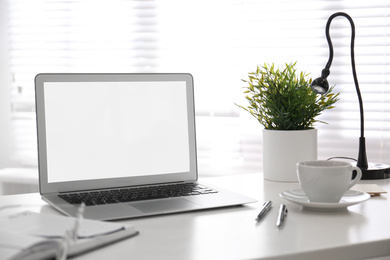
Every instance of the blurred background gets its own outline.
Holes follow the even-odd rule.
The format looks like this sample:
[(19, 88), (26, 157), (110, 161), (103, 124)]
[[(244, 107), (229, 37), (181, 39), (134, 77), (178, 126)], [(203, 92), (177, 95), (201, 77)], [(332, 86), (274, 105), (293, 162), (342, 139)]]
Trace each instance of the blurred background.
[[(259, 65), (274, 63), (278, 66), (297, 61), (298, 70), (306, 72), (313, 79), (319, 76), (327, 61), (329, 52), (325, 36), (325, 26), (330, 14), (341, 11), (346, 12), (353, 18), (356, 29), (355, 51), (356, 67), (365, 109), (365, 130), (368, 160), (390, 164), (390, 5), (388, 0), (362, 1), (358, 0), (114, 0), (0, 0), (0, 194), (38, 191), (36, 125), (35, 124), (34, 79), (36, 74), (46, 72), (188, 72), (194, 76), (199, 172), (201, 177), (258, 172), (262, 170), (262, 126), (245, 111), (234, 104), (246, 105), (243, 89), (246, 85), (242, 80)], [(330, 31), (334, 49), (334, 57), (328, 83), (335, 86), (335, 92), (340, 92), (340, 99), (335, 108), (324, 112), (319, 118), (329, 124), (318, 124), (318, 159), (324, 159), (335, 156), (357, 157), (360, 124), (358, 101), (353, 81), (350, 59), (350, 45), (351, 29), (347, 19), (340, 17), (333, 20)]]

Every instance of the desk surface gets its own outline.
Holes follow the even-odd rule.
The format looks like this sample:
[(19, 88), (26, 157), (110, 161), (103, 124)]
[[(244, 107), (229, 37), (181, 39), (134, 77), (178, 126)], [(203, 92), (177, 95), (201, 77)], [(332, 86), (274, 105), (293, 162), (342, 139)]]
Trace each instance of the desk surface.
[[(383, 256), (390, 256), (390, 202), (387, 194), (371, 198), (367, 201), (360, 204), (351, 206), (346, 210), (334, 212), (326, 212), (310, 211), (279, 197), (280, 192), (290, 189), (299, 188), (299, 183), (284, 183), (272, 182), (264, 180), (261, 174), (238, 175), (203, 179), (203, 181), (233, 190), (258, 199), (258, 202), (241, 206), (193, 212), (126, 220), (121, 222), (132, 223), (140, 232), (138, 236), (83, 255), (73, 259), (95, 260), (100, 259), (181, 259), (225, 259), (319, 259), (366, 259)], [(38, 193), (16, 195), (0, 196), (0, 215), (27, 210), (55, 214), (60, 214), (43, 202)], [(289, 211), (284, 227), (278, 229), (275, 224), (280, 203), (286, 204)], [(265, 200), (272, 200), (274, 204), (272, 208), (264, 219), (257, 224), (254, 220)], [(359, 183), (375, 183), (381, 186), (390, 194), (390, 180), (372, 180)]]

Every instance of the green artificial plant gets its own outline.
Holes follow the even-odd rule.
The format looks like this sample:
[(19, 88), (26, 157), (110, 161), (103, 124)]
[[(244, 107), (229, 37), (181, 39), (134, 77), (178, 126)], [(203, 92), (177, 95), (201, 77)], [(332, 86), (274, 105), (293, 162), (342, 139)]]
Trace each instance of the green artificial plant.
[(249, 73), (249, 79), (243, 81), (249, 84), (244, 92), (249, 105), (245, 107), (237, 105), (247, 111), (259, 121), (266, 129), (279, 130), (304, 130), (314, 128), (314, 123), (319, 122), (326, 123), (315, 119), (323, 110), (334, 108), (333, 104), (337, 102), (339, 93), (336, 94), (332, 93), (334, 86), (325, 94), (319, 95), (312, 91), (310, 86), (312, 79), (307, 79), (308, 74), (301, 72), (298, 77), (296, 73), (296, 63), (286, 64), (284, 68), (275, 68), (274, 63), (270, 66), (266, 64), (262, 67), (258, 66), (256, 72)]

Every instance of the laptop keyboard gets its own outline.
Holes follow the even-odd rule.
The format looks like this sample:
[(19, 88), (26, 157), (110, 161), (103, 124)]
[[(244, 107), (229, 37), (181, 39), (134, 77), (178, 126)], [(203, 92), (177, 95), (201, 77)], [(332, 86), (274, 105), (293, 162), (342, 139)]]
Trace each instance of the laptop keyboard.
[(127, 188), (123, 188), (95, 191), (60, 194), (57, 196), (72, 204), (80, 204), (84, 202), (86, 206), (117, 203), (144, 200), (165, 198), (187, 196), (195, 196), (207, 194), (218, 193), (218, 191), (199, 184), (189, 183), (183, 183), (181, 184), (174, 184), (154, 186), (147, 186)]

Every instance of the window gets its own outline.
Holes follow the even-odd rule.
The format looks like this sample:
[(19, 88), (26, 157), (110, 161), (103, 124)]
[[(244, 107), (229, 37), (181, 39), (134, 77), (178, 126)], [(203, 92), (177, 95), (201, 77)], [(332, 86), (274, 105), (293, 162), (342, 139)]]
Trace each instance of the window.
[[(298, 61), (298, 69), (309, 73), (312, 78), (319, 76), (328, 59), (328, 48), (325, 36), (325, 27), (328, 17), (335, 12), (344, 11), (354, 19), (356, 30), (355, 51), (357, 72), (364, 103), (368, 160), (390, 164), (390, 65), (389, 47), (390, 37), (390, 6), (386, 0), (359, 1), (347, 0), (334, 1), (328, 0), (317, 1), (303, 0), (296, 1), (280, 0), (200, 0), (194, 1), (172, 0), (101, 0), (97, 1), (77, 0), (9, 0), (0, 2), (2, 12), (6, 12), (1, 27), (1, 34), (9, 37), (5, 45), (1, 45), (0, 53), (5, 53), (9, 62), (4, 61), (0, 67), (1, 82), (9, 82), (0, 86), (0, 97), (3, 110), (10, 108), (10, 126), (5, 125), (7, 116), (1, 112), (0, 128), (5, 129), (10, 136), (3, 141), (11, 140), (7, 152), (0, 156), (13, 155), (2, 165), (36, 166), (36, 148), (33, 79), (38, 72), (191, 72), (195, 80), (199, 169), (201, 176), (261, 171), (262, 126), (246, 112), (237, 107), (234, 103), (245, 104), (242, 80), (259, 65), (273, 62), (280, 66), (287, 62)], [(319, 130), (319, 159), (335, 156), (357, 157), (359, 130), (359, 109), (351, 71), (350, 58), (350, 24), (345, 18), (334, 18), (330, 30), (335, 52), (329, 81), (341, 95), (335, 109), (324, 112), (320, 119), (330, 124), (316, 126)]]

